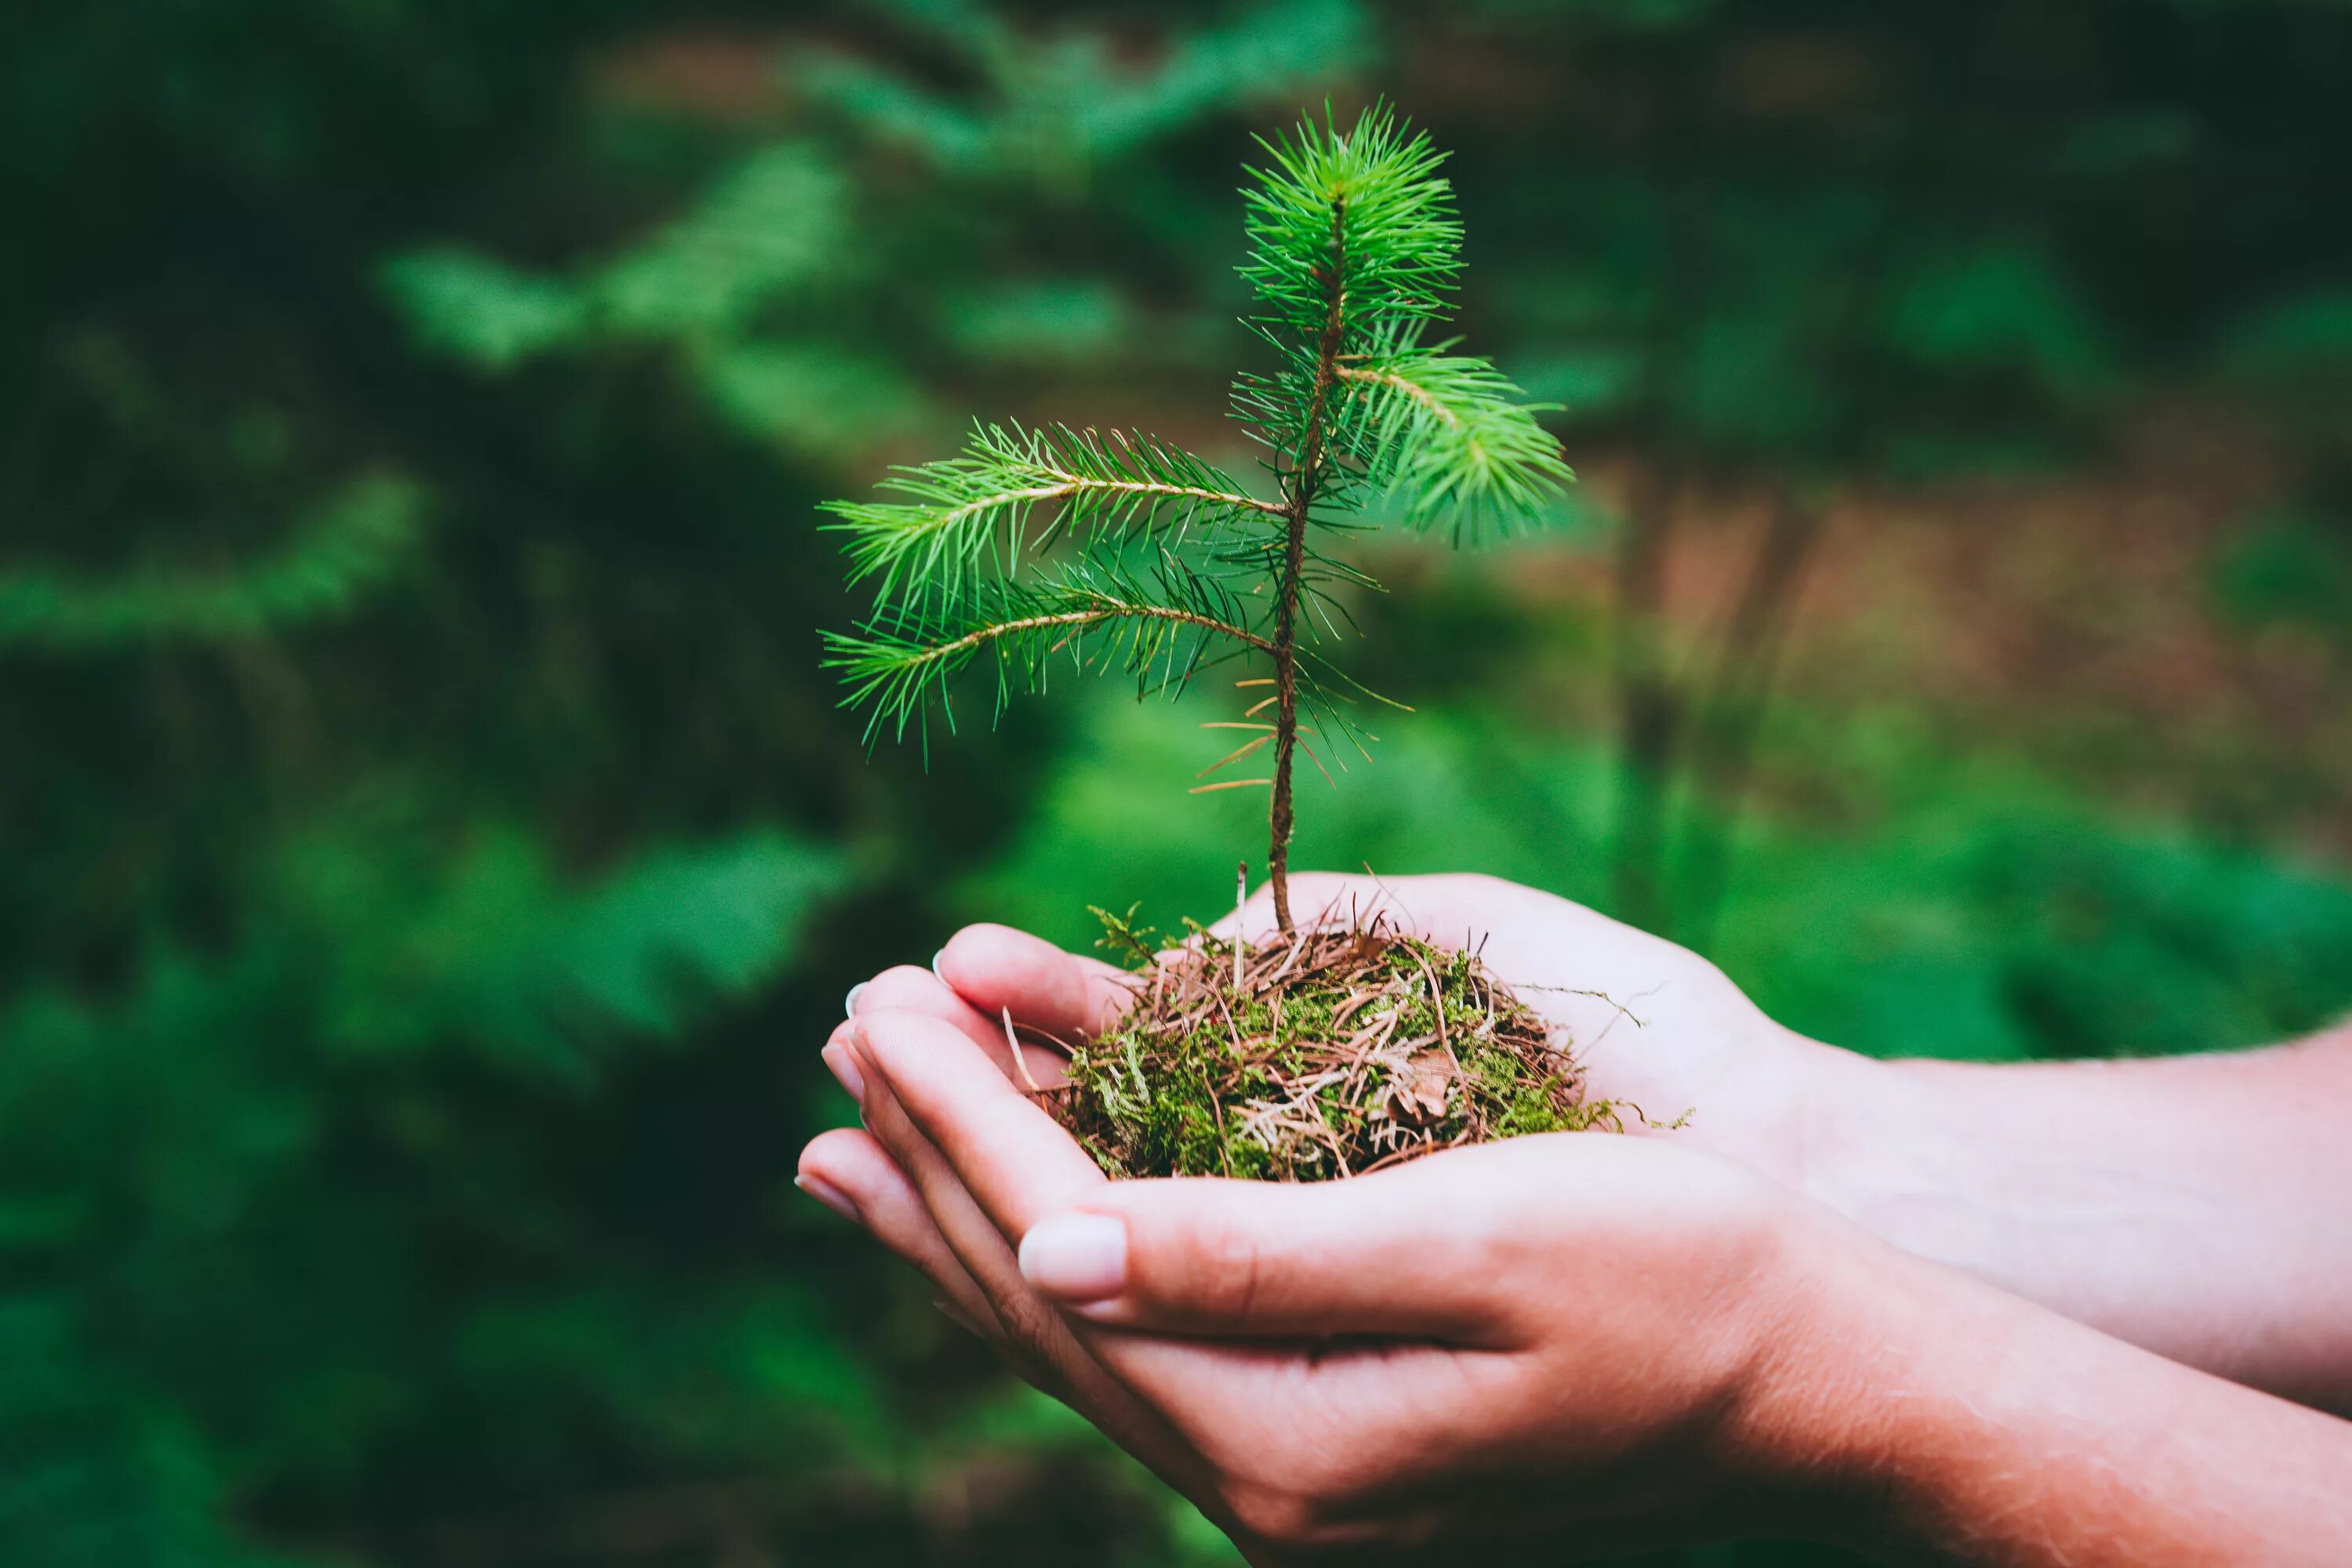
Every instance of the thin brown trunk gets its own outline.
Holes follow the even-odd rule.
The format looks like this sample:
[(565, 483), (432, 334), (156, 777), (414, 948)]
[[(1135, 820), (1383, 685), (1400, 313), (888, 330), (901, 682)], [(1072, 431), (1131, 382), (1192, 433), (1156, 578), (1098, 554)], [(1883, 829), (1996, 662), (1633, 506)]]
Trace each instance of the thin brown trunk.
[(1296, 509), (1289, 521), (1286, 562), (1276, 609), (1274, 658), (1277, 696), (1269, 824), (1269, 877), (1277, 925), (1285, 932), (1294, 929), (1287, 888), (1287, 847), (1293, 829), (1293, 763), (1297, 739), (1296, 681), (1296, 599), (1303, 559), (1306, 523), (1303, 506)]
[(1276, 692), (1274, 764), (1269, 821), (1269, 879), (1278, 928), (1286, 932), (1294, 929), (1287, 886), (1287, 849), (1293, 828), (1293, 767), (1297, 741), (1297, 627), (1307, 532), (1322, 453), (1327, 405), (1343, 336), (1345, 293), (1344, 202), (1334, 200), (1332, 211), (1331, 258), (1327, 272), (1330, 299), (1318, 344), (1317, 375), (1289, 487), (1285, 561), (1276, 600), (1273, 647)]

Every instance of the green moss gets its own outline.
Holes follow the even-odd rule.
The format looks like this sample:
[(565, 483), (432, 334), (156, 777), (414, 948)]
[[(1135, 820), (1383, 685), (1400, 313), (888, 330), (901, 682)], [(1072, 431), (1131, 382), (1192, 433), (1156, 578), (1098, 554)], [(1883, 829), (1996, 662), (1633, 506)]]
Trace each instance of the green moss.
[(1047, 1103), (1106, 1170), (1116, 1176), (1188, 1174), (1297, 1181), (1354, 1175), (1442, 1149), (1527, 1133), (1622, 1128), (1619, 1105), (1587, 1099), (1569, 1044), (1499, 984), (1475, 954), (1420, 941), (1382, 921), (1282, 934), (1244, 946), (1198, 931), (1185, 948), (1160, 955), (1148, 934), (1107, 913), (1108, 942), (1135, 961), (1137, 1001), (1118, 1027), (1073, 1049), (1068, 1087), (1051, 1092)]

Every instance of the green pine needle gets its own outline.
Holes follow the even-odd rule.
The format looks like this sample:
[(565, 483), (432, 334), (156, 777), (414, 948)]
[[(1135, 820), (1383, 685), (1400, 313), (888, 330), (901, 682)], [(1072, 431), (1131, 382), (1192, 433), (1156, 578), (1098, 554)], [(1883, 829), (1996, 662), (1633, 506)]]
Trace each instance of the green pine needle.
[(1259, 141), (1271, 161), (1269, 168), (1252, 171), (1257, 188), (1244, 192), (1251, 254), (1239, 271), (1267, 308), (1265, 320), (1310, 340), (1325, 326), (1335, 268), (1351, 327), (1439, 316), (1459, 280), (1461, 233), (1449, 183), (1435, 173), (1444, 159), (1423, 132), (1410, 134), (1385, 107), (1374, 106), (1344, 133), (1332, 122), (1302, 121), (1294, 138)]
[[(874, 608), (858, 632), (828, 636), (826, 663), (843, 678), (847, 703), (870, 711), (869, 735), (904, 733), (936, 707), (953, 728), (950, 690), (974, 666), (990, 671), (999, 710), (1015, 689), (1041, 689), (1055, 663), (1134, 678), (1139, 693), (1180, 688), (1213, 661), (1265, 657), (1287, 675), (1301, 730), (1360, 750), (1370, 739), (1348, 710), (1366, 691), (1306, 645), (1355, 635), (1343, 591), (1379, 589), (1370, 577), (1317, 546), (1374, 497), (1388, 496), (1418, 528), (1450, 522), (1457, 542), (1540, 516), (1572, 475), (1533, 405), (1489, 362), (1421, 343), (1460, 285), (1462, 233), (1438, 150), (1379, 104), (1344, 129), (1328, 116), (1271, 142), (1244, 196), (1248, 254), (1240, 269), (1260, 303), (1245, 325), (1274, 359), (1235, 384), (1234, 414), (1269, 452), (1279, 495), (1262, 500), (1202, 458), (1156, 437), (1048, 426), (979, 425), (960, 456), (898, 471), (881, 486), (890, 499), (829, 504), (849, 558), (849, 582), (870, 587)], [(1338, 748), (1300, 745), (1318, 767), (1342, 762)]]
[(898, 736), (935, 701), (953, 726), (948, 691), (955, 678), (977, 660), (992, 664), (999, 709), (1015, 689), (1038, 689), (1056, 655), (1066, 655), (1076, 670), (1118, 671), (1136, 677), (1142, 691), (1181, 686), (1212, 658), (1236, 649), (1263, 651), (1270, 645), (1250, 624), (1250, 609), (1222, 579), (1163, 553), (1148, 563), (1082, 555), (1026, 581), (990, 580), (952, 600), (906, 607), (895, 617), (878, 616), (857, 635), (828, 634), (826, 667), (841, 672), (851, 705), (870, 707), (869, 738), (887, 726)]
[(912, 499), (898, 502), (831, 502), (823, 508), (842, 521), (828, 526), (847, 535), (851, 584), (872, 581), (878, 606), (911, 598), (952, 598), (970, 590), (979, 576), (1010, 577), (1024, 560), (1066, 533), (1089, 545), (1122, 541), (1141, 531), (1167, 531), (1180, 542), (1193, 532), (1230, 526), (1255, 514), (1279, 514), (1279, 508), (1247, 495), (1234, 479), (1180, 447), (1145, 434), (1081, 432), (1058, 425), (1028, 431), (1017, 425), (976, 426), (962, 456), (899, 470), (880, 488)]
[(1440, 351), (1413, 350), (1343, 363), (1338, 374), (1354, 390), (1366, 412), (1370, 478), (1403, 503), (1407, 520), (1420, 526), (1448, 518), (1474, 532), (1489, 519), (1506, 525), (1537, 515), (1574, 478), (1555, 440), (1535, 416), (1559, 405), (1515, 402), (1519, 389), (1484, 358), (1448, 355)]

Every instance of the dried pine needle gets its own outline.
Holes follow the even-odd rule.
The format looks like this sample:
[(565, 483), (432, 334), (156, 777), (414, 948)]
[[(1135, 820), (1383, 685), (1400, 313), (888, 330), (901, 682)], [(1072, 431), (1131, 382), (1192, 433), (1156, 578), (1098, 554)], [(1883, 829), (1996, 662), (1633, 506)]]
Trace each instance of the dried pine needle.
[(1586, 1097), (1581, 1071), (1544, 1019), (1513, 996), (1475, 955), (1406, 935), (1384, 916), (1274, 934), (1246, 946), (1201, 931), (1178, 952), (1158, 955), (1151, 934), (1101, 910), (1110, 946), (1139, 965), (1136, 1003), (1117, 1026), (1073, 1051), (1067, 1084), (1039, 1098), (1112, 1176), (1221, 1175), (1307, 1182), (1367, 1173), (1441, 1150), (1527, 1133), (1589, 1130), (1620, 1131), (1635, 1108)]

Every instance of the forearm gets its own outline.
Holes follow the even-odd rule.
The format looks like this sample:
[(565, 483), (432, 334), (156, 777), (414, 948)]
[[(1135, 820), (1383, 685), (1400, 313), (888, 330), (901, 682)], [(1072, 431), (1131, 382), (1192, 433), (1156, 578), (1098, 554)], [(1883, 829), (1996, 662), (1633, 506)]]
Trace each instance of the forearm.
[(1836, 1121), (1806, 1129), (1804, 1188), (1902, 1249), (1964, 1270), (2096, 1329), (2197, 1367), (2330, 1409), (2352, 1411), (2352, 1226), (2342, 1221), (2343, 1194), (2352, 1191), (2352, 1138), (2344, 1133), (2341, 1109), (2352, 1097), (2352, 1033), (2242, 1055), (2139, 1061), (1999, 1066), (1933, 1062), (1877, 1063), (1834, 1051), (1816, 1065), (1839, 1085), (1814, 1100), (1838, 1108)]
[(1798, 1336), (1780, 1384), (1801, 1389), (1790, 1434), (1832, 1533), (1895, 1562), (1954, 1562), (2018, 1568), (2234, 1564), (2340, 1564), (2352, 1559), (2352, 1425), (2166, 1361), (1955, 1274), (1865, 1244), (1846, 1249), (1818, 1270), (1811, 1331)]

